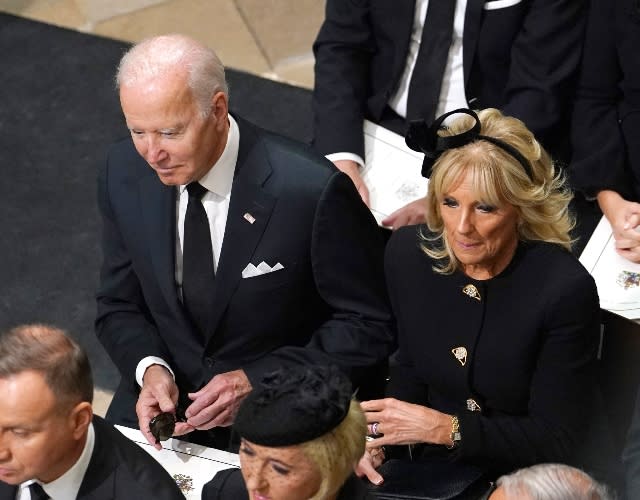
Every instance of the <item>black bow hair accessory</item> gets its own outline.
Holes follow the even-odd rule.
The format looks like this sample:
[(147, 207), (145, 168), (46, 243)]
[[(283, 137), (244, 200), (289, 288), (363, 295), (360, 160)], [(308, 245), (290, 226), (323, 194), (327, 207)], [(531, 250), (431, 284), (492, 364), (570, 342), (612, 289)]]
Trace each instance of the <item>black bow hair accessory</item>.
[[(517, 160), (523, 167), (529, 179), (533, 181), (533, 175), (531, 165), (527, 159), (515, 148), (502, 140), (480, 134), (481, 124), (479, 117), (472, 109), (461, 108), (446, 113), (437, 118), (430, 126), (423, 120), (417, 120), (411, 121), (405, 137), (405, 141), (408, 147), (415, 151), (424, 153), (424, 158), (421, 173), (423, 177), (429, 178), (434, 164), (444, 151), (464, 146), (477, 140), (485, 140), (501, 148)], [(471, 129), (452, 136), (442, 136), (438, 134), (444, 120), (454, 114), (467, 114), (475, 119), (475, 123)]]
[(241, 404), (234, 423), (234, 430), (242, 437), (255, 444), (263, 446), (288, 446), (303, 443), (319, 437), (334, 429), (343, 421), (349, 410), (352, 390), (350, 380), (335, 367), (306, 366), (296, 368), (282, 369), (265, 376), (260, 385), (252, 390)]

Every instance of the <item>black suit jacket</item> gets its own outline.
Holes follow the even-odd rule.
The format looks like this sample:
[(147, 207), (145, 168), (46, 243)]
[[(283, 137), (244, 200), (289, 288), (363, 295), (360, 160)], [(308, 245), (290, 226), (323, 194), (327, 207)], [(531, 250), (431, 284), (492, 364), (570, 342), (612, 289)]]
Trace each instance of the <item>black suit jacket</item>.
[[(459, 272), (447, 276), (432, 271), (433, 262), (421, 249), (417, 226), (409, 226), (394, 233), (387, 246), (385, 264), (392, 307), (397, 318), (399, 342), (398, 365), (392, 368), (389, 395), (460, 417), (461, 445), (447, 458), (490, 468), (496, 474), (542, 462), (576, 463), (578, 446), (588, 431), (588, 418), (596, 409), (594, 397), (595, 357), (599, 339), (600, 313), (595, 282), (572, 254), (556, 245), (542, 242), (521, 243), (512, 261), (503, 272), (489, 280), (476, 281)], [(462, 290), (471, 283), (479, 292), (480, 300), (467, 296)], [(451, 351), (459, 346), (467, 349), (464, 365)], [(468, 398), (475, 399), (482, 411), (468, 411)]]
[[(217, 473), (212, 480), (205, 484), (202, 491), (202, 500), (248, 500), (249, 497), (240, 469), (227, 469)], [(367, 489), (363, 481), (352, 475), (343, 486), (338, 494), (337, 500), (365, 500), (372, 497), (367, 494)]]
[[(94, 416), (95, 444), (91, 458), (77, 497), (78, 500), (135, 500), (149, 498), (164, 500), (184, 500), (184, 496), (173, 479), (159, 463), (137, 445), (98, 416)], [(17, 493), (17, 487), (0, 482), (0, 500), (14, 500)]]
[[(468, 0), (463, 35), (463, 58), (465, 87), (467, 100), (472, 108), (496, 107), (524, 121), (549, 150), (566, 156), (566, 130), (570, 117), (570, 104), (580, 58), (585, 14), (584, 0), (523, 0), (514, 5), (488, 10), (484, 6), (499, 5), (498, 1)], [(313, 101), (314, 115), (314, 145), (324, 154), (342, 151), (364, 155), (362, 124), (364, 118), (379, 122), (389, 99), (396, 88), (405, 66), (414, 16), (415, 0), (327, 0), (326, 18), (314, 45), (316, 59)], [(424, 117), (428, 122), (435, 117)]]
[[(100, 174), (98, 196), (104, 224), (103, 247), (104, 258), (98, 295), (97, 335), (123, 376), (108, 415), (118, 423), (137, 425), (134, 409), (138, 391), (134, 376), (137, 363), (146, 356), (160, 356), (173, 368), (181, 394), (198, 389), (215, 375), (242, 367), (253, 385), (266, 373), (289, 363), (336, 363), (357, 381), (362, 370), (385, 359), (392, 345), (390, 317), (383, 277), (383, 244), (374, 220), (348, 178), (305, 145), (268, 133), (238, 118), (240, 133), (239, 155), (231, 193), (230, 206), (215, 283), (214, 318), (206, 338), (202, 338), (192, 326), (178, 298), (174, 276), (176, 236), (176, 188), (163, 185), (127, 139), (113, 147)], [(245, 280), (240, 275), (249, 262), (256, 265), (263, 261), (272, 266), (280, 262), (285, 269)], [(256, 220), (252, 224), (243, 216), (248, 213)]]
[(640, 65), (638, 61), (638, 48), (640, 44), (640, 4), (635, 0), (592, 0), (586, 34), (584, 56), (576, 99), (572, 133), (574, 152), (571, 174), (574, 187), (593, 197), (601, 190), (608, 189), (616, 191), (628, 200), (640, 201), (640, 142), (638, 134), (640, 127)]

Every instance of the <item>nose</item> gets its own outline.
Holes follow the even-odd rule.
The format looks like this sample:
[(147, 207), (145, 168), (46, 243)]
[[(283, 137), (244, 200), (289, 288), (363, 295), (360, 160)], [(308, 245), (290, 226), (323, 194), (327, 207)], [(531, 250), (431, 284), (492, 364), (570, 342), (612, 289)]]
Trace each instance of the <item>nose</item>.
[(151, 164), (156, 164), (160, 162), (165, 159), (167, 155), (165, 150), (162, 147), (161, 141), (156, 137), (151, 134), (150, 133), (146, 141), (144, 146), (146, 150), (144, 156), (147, 162)]
[(4, 463), (8, 461), (10, 459), (11, 455), (9, 448), (6, 444), (5, 445), (4, 439), (0, 438), (0, 463)]
[(246, 486), (248, 491), (255, 490), (260, 491), (264, 489), (267, 484), (265, 473), (263, 465), (255, 465), (245, 470), (245, 480)]
[(461, 210), (460, 213), (456, 228), (459, 234), (468, 234), (473, 231), (473, 227), (472, 214), (467, 210)]

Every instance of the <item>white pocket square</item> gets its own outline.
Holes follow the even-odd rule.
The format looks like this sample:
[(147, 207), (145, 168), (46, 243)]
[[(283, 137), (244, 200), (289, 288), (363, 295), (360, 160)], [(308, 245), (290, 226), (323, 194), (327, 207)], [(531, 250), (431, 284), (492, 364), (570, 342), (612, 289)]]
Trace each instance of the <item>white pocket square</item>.
[(496, 0), (494, 1), (485, 2), (484, 7), (485, 10), (493, 10), (505, 8), (510, 7), (516, 5), (523, 0)]
[(268, 265), (264, 260), (257, 266), (249, 263), (242, 272), (242, 278), (250, 278), (266, 274), (280, 270), (285, 268), (282, 264), (278, 262), (272, 267)]

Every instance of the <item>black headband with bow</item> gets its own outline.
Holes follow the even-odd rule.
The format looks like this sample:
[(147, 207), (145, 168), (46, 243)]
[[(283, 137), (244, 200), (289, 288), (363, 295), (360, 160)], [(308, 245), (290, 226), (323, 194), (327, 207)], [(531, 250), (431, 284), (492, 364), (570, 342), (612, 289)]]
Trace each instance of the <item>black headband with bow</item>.
[[(415, 151), (425, 153), (421, 172), (424, 177), (429, 178), (433, 165), (443, 152), (464, 146), (477, 140), (485, 140), (501, 148), (517, 160), (523, 167), (529, 179), (533, 181), (533, 175), (531, 165), (527, 159), (515, 148), (502, 140), (480, 134), (481, 124), (479, 117), (472, 109), (460, 108), (441, 115), (429, 127), (424, 120), (411, 121), (405, 138), (407, 146)], [(471, 129), (452, 136), (440, 136), (438, 132), (444, 120), (454, 114), (467, 114), (475, 119), (475, 123)]]

